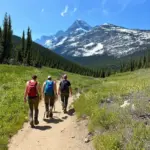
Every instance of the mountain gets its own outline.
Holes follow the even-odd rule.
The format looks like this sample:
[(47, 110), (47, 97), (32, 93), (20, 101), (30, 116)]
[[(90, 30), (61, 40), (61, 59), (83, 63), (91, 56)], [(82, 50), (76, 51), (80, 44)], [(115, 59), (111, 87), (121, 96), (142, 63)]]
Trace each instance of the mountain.
[(63, 41), (64, 40), (66, 40), (63, 38), (74, 36), (76, 36), (82, 33), (83, 34), (93, 28), (84, 21), (80, 20), (76, 20), (66, 31), (61, 30), (56, 33), (55, 35), (45, 36), (41, 36), (41, 38), (36, 40), (35, 41), (35, 42), (44, 46), (47, 48), (53, 49), (56, 46), (60, 45)]
[(104, 55), (113, 56), (118, 58), (129, 55), (133, 54), (133, 53), (147, 49), (147, 47), (150, 47), (150, 30), (129, 29), (124, 27), (119, 26), (107, 23), (104, 24), (99, 26), (92, 27), (89, 25), (84, 21), (80, 20), (76, 20), (64, 33), (63, 31), (63, 35), (55, 37), (55, 41), (53, 38), (47, 39), (51, 41), (51, 45), (46, 44), (47, 42), (48, 41), (43, 41), (45, 42), (44, 46), (46, 45), (47, 47), (52, 49), (57, 53), (65, 56), (72, 57), (86, 57), (98, 55)]
[(84, 33), (90, 30), (92, 27), (89, 25), (84, 21), (80, 20), (76, 20), (68, 29), (67, 28), (66, 35), (73, 35), (71, 34), (76, 35), (80, 33)]

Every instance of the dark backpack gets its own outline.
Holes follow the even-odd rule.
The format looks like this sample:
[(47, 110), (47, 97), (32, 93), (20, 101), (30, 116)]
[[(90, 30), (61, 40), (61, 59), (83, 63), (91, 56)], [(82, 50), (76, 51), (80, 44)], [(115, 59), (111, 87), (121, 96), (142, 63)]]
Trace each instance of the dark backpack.
[(64, 93), (69, 93), (69, 89), (68, 82), (67, 80), (63, 80), (60, 85), (61, 92)]

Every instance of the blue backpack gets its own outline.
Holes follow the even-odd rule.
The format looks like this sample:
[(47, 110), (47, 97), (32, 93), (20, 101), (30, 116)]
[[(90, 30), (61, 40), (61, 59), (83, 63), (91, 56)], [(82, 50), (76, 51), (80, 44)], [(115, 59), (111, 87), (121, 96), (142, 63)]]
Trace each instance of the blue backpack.
[(50, 96), (54, 96), (54, 92), (53, 87), (54, 84), (53, 81), (51, 81), (47, 80), (46, 83), (44, 91), (45, 94)]

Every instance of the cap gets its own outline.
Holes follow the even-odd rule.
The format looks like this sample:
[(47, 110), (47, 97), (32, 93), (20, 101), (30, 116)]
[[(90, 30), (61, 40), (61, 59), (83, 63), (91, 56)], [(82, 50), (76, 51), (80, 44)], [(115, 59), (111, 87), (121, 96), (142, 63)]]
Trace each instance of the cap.
[(48, 79), (51, 79), (51, 76), (48, 76)]
[(67, 78), (67, 74), (64, 74), (63, 78), (66, 79)]

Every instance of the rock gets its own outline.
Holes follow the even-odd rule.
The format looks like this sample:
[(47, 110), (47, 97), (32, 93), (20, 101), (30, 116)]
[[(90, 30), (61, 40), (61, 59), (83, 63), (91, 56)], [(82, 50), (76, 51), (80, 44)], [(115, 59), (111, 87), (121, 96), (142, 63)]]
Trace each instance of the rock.
[(94, 133), (90, 132), (89, 131), (88, 136), (93, 136), (93, 134)]
[(124, 108), (130, 105), (129, 101), (127, 100), (123, 102), (125, 103), (120, 106), (122, 108)]
[(65, 128), (62, 130), (60, 131), (63, 132), (64, 132)]
[(133, 111), (137, 110), (135, 108), (135, 106), (136, 105), (132, 104), (131, 109)]
[(106, 99), (106, 101), (107, 103), (111, 103), (112, 102), (111, 99), (107, 98), (109, 99)]
[(75, 138), (75, 136), (70, 137), (73, 138)]
[(86, 143), (90, 142), (89, 138), (85, 138), (84, 141)]

